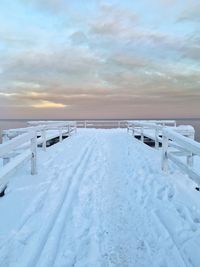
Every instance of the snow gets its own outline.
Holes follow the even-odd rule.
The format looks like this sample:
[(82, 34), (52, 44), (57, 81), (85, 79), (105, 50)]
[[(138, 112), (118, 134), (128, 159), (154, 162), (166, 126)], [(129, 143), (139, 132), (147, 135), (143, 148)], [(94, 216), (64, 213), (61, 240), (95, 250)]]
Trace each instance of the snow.
[(38, 157), (38, 175), (30, 176), (29, 164), (25, 163), (11, 178), (5, 196), (0, 199), (0, 209), (1, 213), (0, 226), (0, 267), (18, 266), (22, 267), (49, 266), (61, 267), (68, 266), (84, 267), (103, 266), (166, 267), (199, 266), (200, 258), (200, 193), (195, 190), (196, 184), (183, 174), (171, 163), (169, 175), (161, 173), (161, 152), (147, 146), (126, 133), (126, 130), (114, 129), (108, 130), (82, 129), (76, 134), (62, 142), (48, 148), (46, 152), (39, 150)]

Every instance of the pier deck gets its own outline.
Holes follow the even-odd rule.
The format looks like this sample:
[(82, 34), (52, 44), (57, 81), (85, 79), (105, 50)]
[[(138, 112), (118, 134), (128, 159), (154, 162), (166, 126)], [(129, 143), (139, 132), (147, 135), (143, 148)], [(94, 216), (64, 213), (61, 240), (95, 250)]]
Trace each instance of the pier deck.
[(144, 144), (132, 136), (127, 134), (126, 129), (97, 130), (93, 129), (79, 129), (76, 134), (49, 148), (46, 154), (41, 148), (38, 152), (38, 175), (31, 176), (26, 164), (20, 168), (10, 181), (5, 197), (0, 199), (0, 209), (1, 213), (0, 226), (0, 266), (18, 266), (23, 267), (48, 266), (75, 266), (79, 267), (116, 266), (147, 267), (168, 266), (172, 267), (185, 266), (199, 266), (200, 234), (200, 196), (198, 191), (194, 190), (196, 184), (182, 173), (171, 162), (169, 174), (164, 174), (161, 169), (161, 152)]

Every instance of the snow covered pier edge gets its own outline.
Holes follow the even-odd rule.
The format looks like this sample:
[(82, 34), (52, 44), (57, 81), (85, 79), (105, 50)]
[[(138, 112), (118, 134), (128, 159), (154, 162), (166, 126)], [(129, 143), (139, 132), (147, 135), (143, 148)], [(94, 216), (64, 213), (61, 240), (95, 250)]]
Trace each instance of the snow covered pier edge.
[(57, 138), (61, 142), (65, 138), (76, 132), (76, 122), (44, 121), (34, 121), (27, 124), (32, 125), (24, 128), (4, 130), (2, 134), (2, 144), (0, 144), (0, 156), (3, 160), (3, 166), (0, 170), (0, 195), (5, 190), (9, 181), (10, 177), (16, 169), (25, 161), (30, 160), (31, 164), (31, 174), (33, 175), (37, 174), (37, 150), (40, 145), (45, 152), (47, 146), (56, 143)]
[[(189, 126), (177, 126), (171, 121), (114, 121), (109, 125), (109, 121), (42, 122), (31, 122), (27, 128), (4, 130), (4, 142), (0, 147), (0, 153), (3, 158), (0, 172), (2, 176), (1, 184), (8, 187), (2, 191), (0, 202), (1, 217), (0, 222), (0, 267), (59, 267), (64, 266), (85, 267), (114, 267), (118, 266), (137, 267), (199, 267), (200, 258), (199, 254), (200, 248), (200, 195), (196, 189), (199, 185), (199, 171), (200, 167), (199, 144), (193, 140), (194, 136), (194, 129)], [(32, 153), (36, 155), (34, 161), (37, 166), (32, 166)], [(37, 173), (31, 173), (32, 167), (36, 168)]]
[[(124, 121), (116, 120), (110, 121), (96, 120), (92, 120), (88, 121), (32, 121), (28, 122), (29, 126), (24, 128), (4, 130), (2, 136), (3, 144), (0, 145), (0, 157), (3, 158), (3, 166), (0, 170), (0, 194), (4, 191), (14, 170), (18, 167), (25, 161), (29, 159), (31, 160), (31, 175), (37, 174), (37, 150), (40, 145), (45, 152), (47, 145), (56, 143), (57, 138), (61, 143), (64, 138), (68, 137), (77, 131), (77, 128), (127, 128), (127, 132), (132, 134), (132, 136), (148, 144), (153, 141), (156, 149), (162, 148), (162, 160), (161, 167), (164, 172), (168, 172), (168, 160), (172, 161), (184, 172), (199, 185), (200, 183), (200, 175), (194, 168), (193, 160), (194, 156), (200, 156), (200, 144), (194, 140), (194, 136), (195, 132), (193, 126), (181, 126), (177, 127), (175, 120)], [(186, 161), (181, 160), (186, 156)]]

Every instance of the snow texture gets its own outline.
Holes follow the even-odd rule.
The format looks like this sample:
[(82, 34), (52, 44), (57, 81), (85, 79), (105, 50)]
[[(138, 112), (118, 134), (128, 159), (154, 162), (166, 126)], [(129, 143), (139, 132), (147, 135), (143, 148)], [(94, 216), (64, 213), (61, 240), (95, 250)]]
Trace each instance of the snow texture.
[(187, 266), (200, 267), (200, 192), (195, 190), (195, 183), (182, 173), (171, 163), (169, 175), (164, 175), (161, 170), (161, 152), (149, 147), (127, 134), (125, 130), (105, 130), (85, 129), (79, 130), (77, 134), (47, 149), (47, 153), (39, 149), (38, 158), (38, 175), (30, 176), (29, 164), (25, 163), (10, 180), (5, 196), (0, 199), (0, 267), (7, 267), (69, 267), (105, 267), (109, 266), (128, 267), (183, 267)]

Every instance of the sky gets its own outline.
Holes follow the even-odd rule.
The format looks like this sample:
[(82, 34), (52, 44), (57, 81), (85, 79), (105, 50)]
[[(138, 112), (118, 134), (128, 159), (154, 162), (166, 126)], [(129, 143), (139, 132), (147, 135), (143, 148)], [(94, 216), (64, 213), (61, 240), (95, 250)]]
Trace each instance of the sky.
[(107, 1), (99, 0), (0, 0), (0, 119), (42, 119), (64, 119), (103, 118), (107, 119), (138, 118), (200, 118), (200, 0), (113, 0)]

